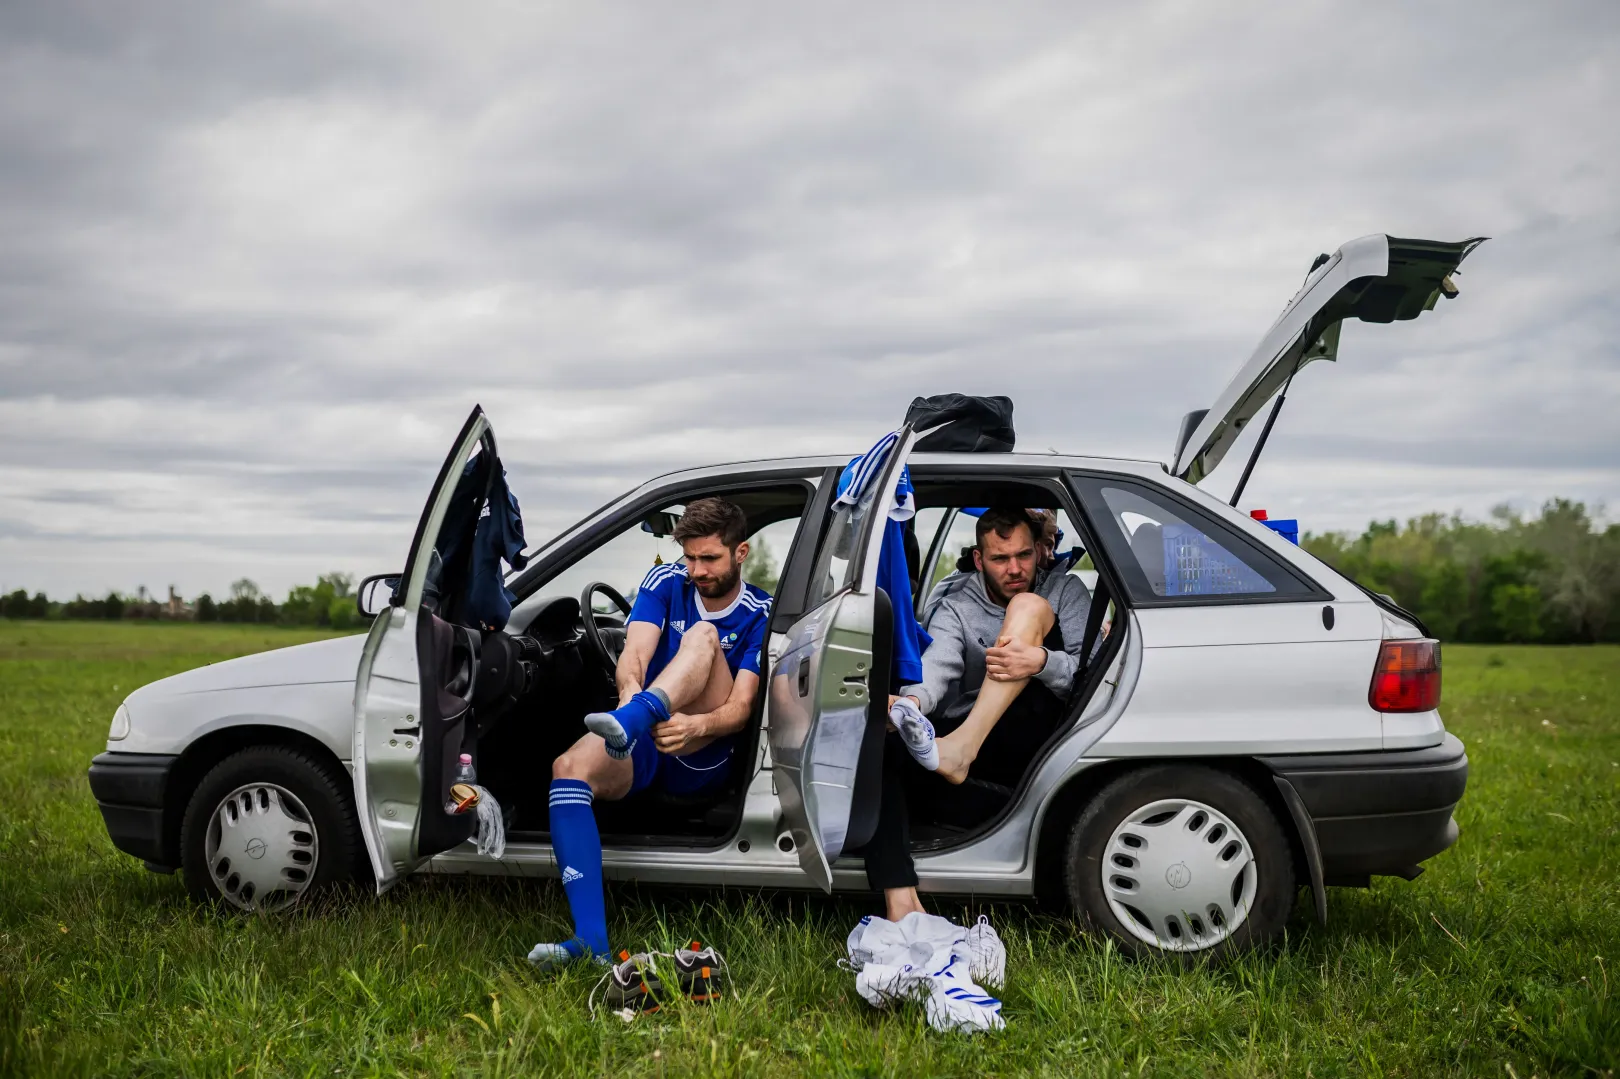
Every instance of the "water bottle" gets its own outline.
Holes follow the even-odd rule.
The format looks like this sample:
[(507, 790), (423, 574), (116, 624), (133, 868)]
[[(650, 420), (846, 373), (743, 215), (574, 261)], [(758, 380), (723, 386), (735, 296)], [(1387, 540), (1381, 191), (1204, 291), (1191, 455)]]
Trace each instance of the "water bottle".
[(471, 754), (462, 753), (459, 758), (452, 780), (452, 785), (445, 806), (445, 811), (452, 815), (466, 812), (476, 806), (479, 797), (473, 786), (477, 780)]

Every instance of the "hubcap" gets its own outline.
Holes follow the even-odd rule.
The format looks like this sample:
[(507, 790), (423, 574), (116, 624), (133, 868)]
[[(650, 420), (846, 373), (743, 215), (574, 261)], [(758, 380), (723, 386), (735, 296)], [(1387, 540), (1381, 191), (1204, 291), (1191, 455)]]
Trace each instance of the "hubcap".
[(242, 910), (270, 912), (287, 908), (300, 900), (313, 878), (319, 857), (318, 836), (308, 810), (294, 794), (275, 784), (261, 783), (241, 786), (225, 797), (213, 812), (205, 842), (205, 856), (210, 874), (224, 899)]
[(1106, 846), (1101, 868), (1101, 885), (1111, 909), (1125, 929), (1144, 942), (1168, 951), (1189, 952), (1210, 948), (1228, 938), (1247, 919), (1256, 893), (1257, 871), (1249, 841), (1228, 816), (1205, 804), (1184, 799), (1169, 799), (1152, 802), (1127, 815), (1115, 829)]

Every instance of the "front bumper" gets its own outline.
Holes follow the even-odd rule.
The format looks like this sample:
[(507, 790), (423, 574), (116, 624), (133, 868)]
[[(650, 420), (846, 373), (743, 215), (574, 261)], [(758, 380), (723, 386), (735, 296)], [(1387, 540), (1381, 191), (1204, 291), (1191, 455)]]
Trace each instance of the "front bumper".
[(93, 758), (89, 770), (89, 783), (115, 847), (144, 861), (152, 868), (171, 868), (178, 865), (178, 853), (167, 839), (171, 834), (165, 815), (165, 791), (177, 756), (167, 755), (105, 752)]
[(1374, 874), (1413, 878), (1422, 870), (1418, 864), (1452, 846), (1459, 834), (1452, 813), (1466, 789), (1468, 764), (1463, 742), (1448, 732), (1440, 745), (1420, 749), (1359, 753), (1307, 755), (1261, 758), (1262, 762), (1296, 791), (1314, 829), (1323, 883), (1365, 886)]

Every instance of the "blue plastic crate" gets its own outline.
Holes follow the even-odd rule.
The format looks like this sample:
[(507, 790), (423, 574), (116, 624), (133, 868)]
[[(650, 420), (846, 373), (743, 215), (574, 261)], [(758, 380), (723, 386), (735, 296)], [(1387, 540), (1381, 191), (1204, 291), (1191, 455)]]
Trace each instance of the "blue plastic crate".
[(1163, 525), (1164, 577), (1166, 595), (1207, 595), (1269, 593), (1275, 590), (1272, 584), (1201, 531), (1189, 525), (1176, 523)]

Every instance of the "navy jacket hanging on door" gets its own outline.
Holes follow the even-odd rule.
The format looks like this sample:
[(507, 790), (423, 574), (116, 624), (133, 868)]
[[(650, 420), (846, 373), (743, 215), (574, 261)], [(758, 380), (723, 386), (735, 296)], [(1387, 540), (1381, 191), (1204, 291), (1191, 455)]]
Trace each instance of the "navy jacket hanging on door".
[(478, 514), (467, 565), (466, 589), (458, 620), (486, 631), (498, 631), (507, 624), (516, 596), (505, 587), (503, 561), (513, 570), (522, 569), (528, 561), (522, 552), (525, 544), (520, 508), (507, 483), (504, 467), (496, 460), (496, 474), (489, 484), (487, 498), (459, 488), (477, 482), (480, 461), (476, 458), (467, 463), (441, 534), (456, 538), (448, 550), (434, 552), (446, 566), (455, 566), (461, 553), (459, 539), (466, 534), (465, 515), (476, 506)]

